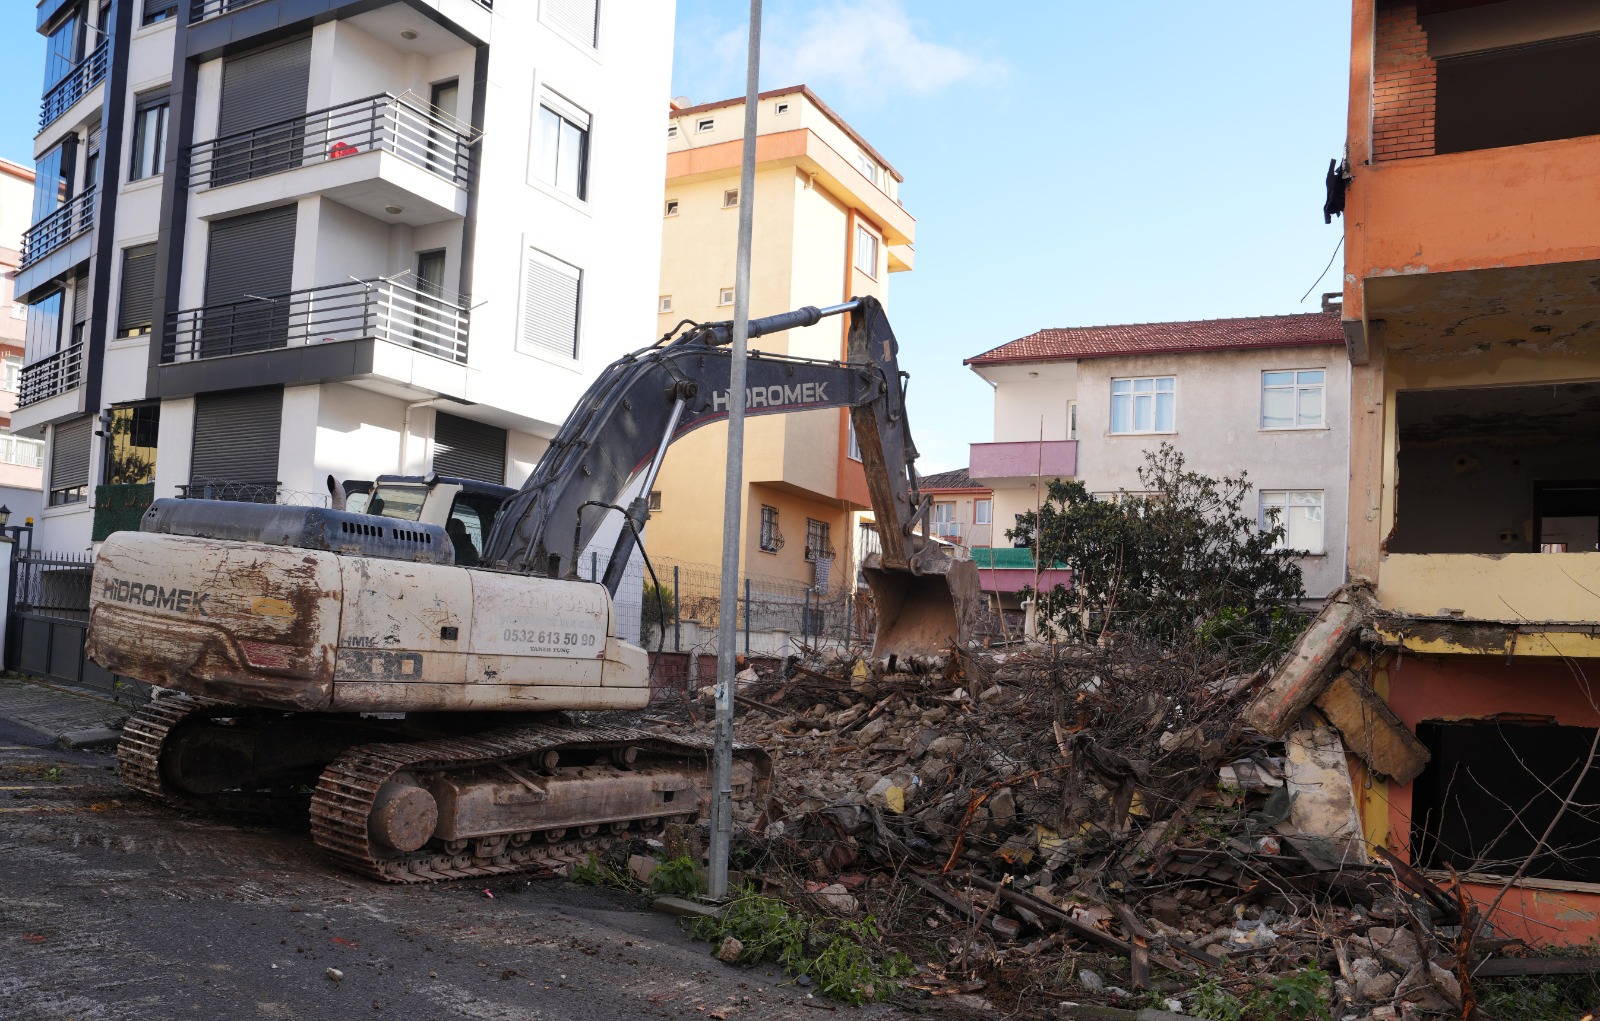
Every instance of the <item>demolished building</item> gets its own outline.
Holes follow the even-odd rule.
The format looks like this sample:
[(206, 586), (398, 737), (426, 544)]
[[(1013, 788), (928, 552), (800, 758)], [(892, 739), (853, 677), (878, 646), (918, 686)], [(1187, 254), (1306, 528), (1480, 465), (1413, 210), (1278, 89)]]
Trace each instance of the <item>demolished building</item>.
[[(1485, 3), (1480, 0), (1354, 0), (1350, 114), (1345, 202), (1345, 331), (1352, 372), (1348, 575), (1368, 584), (1342, 630), (1324, 619), (1323, 645), (1281, 676), (1276, 694), (1290, 705), (1314, 686), (1317, 706), (1342, 698), (1346, 745), (1363, 760), (1357, 786), (1366, 838), (1435, 877), (1461, 873), (1474, 897), (1486, 905), (1514, 878), (1492, 921), (1535, 941), (1579, 941), (1600, 934), (1599, 770), (1590, 771), (1600, 719), (1600, 465), (1600, 201), (1592, 177), (1600, 149), (1600, 115), (1563, 82), (1600, 60), (1600, 8), (1573, 0)], [(1269, 731), (1273, 709), (1261, 709), (1256, 724)], [(1372, 755), (1372, 743), (1386, 743), (1387, 760)]]

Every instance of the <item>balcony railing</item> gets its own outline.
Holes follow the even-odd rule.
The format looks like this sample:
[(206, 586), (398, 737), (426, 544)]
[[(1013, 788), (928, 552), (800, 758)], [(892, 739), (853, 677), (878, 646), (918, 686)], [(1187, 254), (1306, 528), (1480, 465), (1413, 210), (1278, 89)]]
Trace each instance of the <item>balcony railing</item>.
[(417, 97), (384, 93), (196, 144), (190, 148), (190, 186), (218, 187), (381, 149), (463, 188), (468, 182), (474, 133), (466, 124), (437, 112)]
[(85, 233), (93, 226), (96, 206), (94, 190), (86, 190), (60, 207), (33, 226), (24, 234), (20, 265), (27, 266), (49, 254), (69, 241)]
[(190, 8), (190, 25), (195, 23), (252, 5), (260, 0), (192, 0)]
[(44, 445), (43, 441), (8, 435), (0, 435), (0, 463), (12, 464), (27, 467), (42, 467)]
[(104, 79), (107, 70), (108, 40), (104, 40), (43, 96), (39, 124), (41, 130), (51, 124)]
[(79, 343), (23, 367), (18, 402), (19, 408), (24, 407), (73, 390), (82, 383), (82, 344)]
[(313, 344), (374, 338), (457, 363), (466, 363), (469, 304), (465, 297), (438, 291), (409, 273), (398, 277), (356, 281), (174, 312), (169, 317), (169, 330), (161, 351), (164, 363), (249, 353), (300, 344)]

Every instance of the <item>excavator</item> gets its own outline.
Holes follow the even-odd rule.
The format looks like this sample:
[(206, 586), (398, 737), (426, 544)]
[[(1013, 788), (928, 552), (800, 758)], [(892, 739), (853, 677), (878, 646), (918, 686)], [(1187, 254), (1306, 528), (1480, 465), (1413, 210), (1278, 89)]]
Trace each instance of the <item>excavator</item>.
[[(727, 415), (732, 324), (683, 322), (658, 343), (609, 365), (581, 397), (524, 485), (515, 491), (454, 479), (384, 476), (355, 499), (317, 507), (164, 499), (153, 501), (137, 530), (114, 533), (99, 548), (92, 578), (88, 655), (108, 670), (166, 690), (126, 723), (118, 751), (121, 776), (132, 789), (184, 810), (283, 814), (309, 816), (312, 839), (342, 866), (386, 882), (412, 883), (549, 868), (578, 859), (605, 839), (657, 833), (669, 822), (697, 820), (709, 786), (710, 742), (611, 724), (600, 711), (642, 710), (651, 698), (648, 653), (621, 638), (614, 597), (642, 540), (650, 491), (671, 441)], [(861, 565), (877, 608), (876, 657), (929, 655), (966, 641), (979, 594), (976, 566), (924, 533), (931, 502), (920, 493), (895, 337), (879, 302), (864, 296), (829, 308), (808, 307), (748, 322), (751, 339), (848, 314), (847, 358), (825, 361), (752, 351), (747, 360), (747, 414), (765, 415), (848, 407), (864, 466), (882, 548)], [(747, 806), (763, 799), (772, 766), (762, 749), (741, 746), (735, 751), (734, 798)], [(602, 538), (612, 549), (602, 578), (581, 577), (583, 553)]]

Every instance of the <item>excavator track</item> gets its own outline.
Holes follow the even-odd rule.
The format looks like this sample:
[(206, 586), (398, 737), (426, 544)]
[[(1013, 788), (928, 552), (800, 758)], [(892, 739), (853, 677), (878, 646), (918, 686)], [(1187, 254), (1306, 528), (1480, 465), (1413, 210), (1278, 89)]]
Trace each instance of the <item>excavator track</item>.
[[(324, 770), (312, 799), (311, 818), (314, 841), (346, 868), (391, 883), (419, 883), (529, 871), (548, 871), (583, 859), (584, 855), (626, 834), (649, 835), (672, 821), (694, 821), (699, 815), (698, 798), (685, 804), (682, 812), (642, 819), (616, 820), (580, 828), (577, 839), (565, 839), (571, 826), (456, 842), (442, 850), (435, 847), (408, 853), (387, 850), (373, 840), (368, 826), (381, 789), (399, 774), (457, 772), (517, 763), (551, 753), (600, 752), (631, 747), (652, 755), (678, 759), (709, 759), (711, 742), (668, 738), (637, 730), (592, 725), (528, 724), (468, 737), (404, 743), (367, 744), (347, 750)], [(744, 793), (759, 798), (771, 773), (766, 752), (741, 747), (735, 755), (752, 767), (754, 791)]]
[(248, 709), (218, 700), (198, 696), (182, 695), (161, 698), (146, 705), (125, 723), (117, 751), (119, 775), (126, 785), (139, 793), (181, 810), (195, 812), (218, 812), (249, 817), (269, 818), (282, 815), (285, 801), (284, 794), (265, 791), (228, 791), (211, 794), (199, 794), (181, 790), (163, 778), (160, 763), (161, 754), (172, 734), (183, 725), (201, 717), (224, 715), (230, 712), (249, 713)]

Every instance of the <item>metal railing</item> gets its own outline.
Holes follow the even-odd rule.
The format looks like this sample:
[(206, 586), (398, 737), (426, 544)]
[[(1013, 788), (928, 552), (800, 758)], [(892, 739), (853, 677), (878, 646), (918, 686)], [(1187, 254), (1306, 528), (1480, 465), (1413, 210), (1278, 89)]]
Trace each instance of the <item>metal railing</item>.
[(56, 120), (105, 78), (108, 64), (108, 40), (104, 40), (44, 95), (41, 104), (39, 126), (41, 130)]
[(191, 147), (189, 169), (191, 187), (217, 187), (378, 150), (389, 152), (460, 187), (466, 187), (471, 169), (471, 149), (477, 134), (461, 121), (442, 114), (416, 96), (383, 93), (293, 118), (197, 143)]
[(82, 384), (82, 344), (78, 343), (23, 367), (17, 407), (24, 407), (67, 392)]
[(42, 467), (44, 445), (43, 441), (8, 435), (0, 435), (0, 463), (12, 464), (27, 467)]
[(177, 484), (178, 499), (217, 500), (299, 506), (330, 507), (330, 500), (327, 494), (284, 489), (280, 481), (257, 481), (196, 477), (188, 484)]
[(189, 22), (192, 24), (258, 3), (260, 0), (192, 0), (190, 8), (190, 15)]
[(393, 277), (353, 281), (170, 313), (169, 329), (163, 343), (163, 363), (227, 356), (285, 347), (292, 343), (315, 344), (362, 339), (378, 339), (458, 363), (466, 363), (469, 307), (467, 298), (437, 290), (408, 273)]
[(67, 242), (87, 232), (94, 224), (96, 208), (95, 193), (91, 188), (73, 198), (28, 229), (24, 234), (20, 264), (27, 266), (49, 254)]

